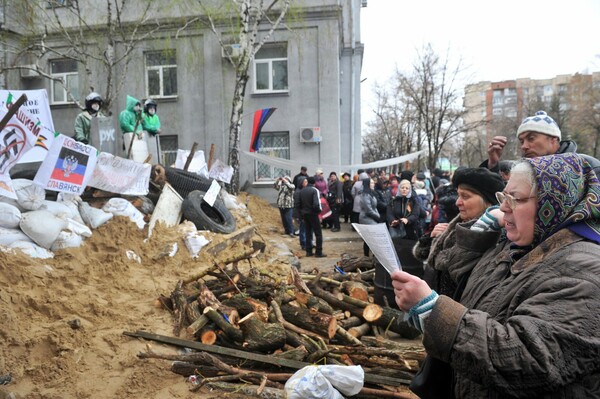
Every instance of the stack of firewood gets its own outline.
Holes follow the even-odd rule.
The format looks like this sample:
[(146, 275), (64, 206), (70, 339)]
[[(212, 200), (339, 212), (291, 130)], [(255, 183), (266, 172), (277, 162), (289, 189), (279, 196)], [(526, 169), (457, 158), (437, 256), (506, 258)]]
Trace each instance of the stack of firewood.
[[(365, 372), (365, 387), (357, 397), (384, 397), (413, 398), (406, 388), (426, 354), (417, 338), (420, 334), (403, 320), (404, 313), (391, 307), (378, 305), (373, 302), (372, 274), (372, 259), (343, 255), (336, 268), (337, 272), (304, 274), (292, 267), (287, 281), (278, 280), (254, 267), (245, 273), (239, 272), (236, 261), (226, 267), (215, 263), (215, 267), (187, 281), (179, 281), (170, 296), (163, 296), (159, 300), (175, 317), (173, 336), (187, 339), (170, 338), (142, 332), (125, 334), (151, 339), (198, 350), (187, 354), (160, 354), (150, 349), (138, 355), (142, 358), (160, 358), (174, 361), (171, 371), (185, 376), (196, 375), (199, 383), (194, 390), (206, 384), (224, 389), (231, 389), (262, 397), (283, 397), (283, 384), (297, 370), (309, 364), (361, 365)], [(390, 339), (390, 335), (409, 339), (414, 341)]]

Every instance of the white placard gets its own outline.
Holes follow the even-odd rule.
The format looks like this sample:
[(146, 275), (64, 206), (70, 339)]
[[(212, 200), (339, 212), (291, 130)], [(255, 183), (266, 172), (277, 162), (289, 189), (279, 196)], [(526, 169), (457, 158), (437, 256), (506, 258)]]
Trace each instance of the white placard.
[[(204, 151), (196, 151), (188, 167), (187, 171), (198, 174), (204, 177), (208, 177), (208, 167), (205, 160)], [(186, 150), (178, 149), (176, 158), (175, 167), (179, 169), (183, 169), (187, 161), (190, 151)]]
[(105, 191), (127, 195), (146, 195), (149, 191), (149, 183), (151, 168), (151, 164), (144, 164), (102, 152), (98, 157), (94, 171), (88, 185)]
[(367, 244), (374, 255), (390, 275), (395, 271), (402, 270), (400, 262), (387, 227), (385, 223), (382, 223), (371, 225), (352, 223), (353, 226), (361, 237)]
[(206, 202), (212, 207), (214, 204), (219, 193), (221, 189), (221, 188), (217, 181), (213, 180), (208, 190), (202, 199)]
[(231, 166), (227, 165), (218, 159), (217, 159), (212, 166), (209, 173), (209, 177), (223, 182), (229, 184), (233, 175), (233, 169)]

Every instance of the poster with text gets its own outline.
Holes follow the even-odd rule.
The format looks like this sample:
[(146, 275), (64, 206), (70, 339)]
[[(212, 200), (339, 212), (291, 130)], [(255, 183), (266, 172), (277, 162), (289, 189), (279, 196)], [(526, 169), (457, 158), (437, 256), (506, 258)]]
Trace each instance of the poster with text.
[(46, 156), (54, 138), (55, 132), (47, 92), (44, 88), (39, 90), (0, 90), (0, 105), (9, 108), (23, 94), (27, 95), (27, 100), (19, 109), (16, 114), (16, 118), (37, 138), (33, 148), (27, 152), (24, 156), (19, 159), (18, 163), (37, 162), (42, 161)]
[(151, 164), (144, 164), (102, 152), (98, 157), (95, 169), (88, 185), (105, 191), (127, 195), (146, 195), (149, 191), (149, 184), (151, 168)]
[(80, 195), (84, 190), (93, 173), (96, 164), (97, 156), (97, 151), (94, 147), (86, 145), (64, 135), (60, 134), (55, 137), (46, 157), (42, 163), (34, 179), (35, 182), (46, 189), (54, 191), (77, 194)]

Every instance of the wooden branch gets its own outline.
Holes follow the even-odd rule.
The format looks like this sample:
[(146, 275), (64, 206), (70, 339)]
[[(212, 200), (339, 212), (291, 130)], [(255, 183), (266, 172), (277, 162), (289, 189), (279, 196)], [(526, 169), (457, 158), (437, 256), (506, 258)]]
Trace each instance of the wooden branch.
[(356, 345), (363, 346), (364, 344), (353, 335), (351, 334), (340, 326), (337, 326), (337, 331), (335, 332), (347, 342)]
[(301, 335), (305, 335), (317, 339), (322, 339), (323, 337), (316, 333), (306, 330), (295, 325), (289, 322), (283, 317), (282, 312), (280, 307), (276, 301), (272, 301), (271, 306), (276, 317), (276, 318), (286, 329)]
[(422, 334), (418, 330), (408, 324), (408, 322), (404, 321), (404, 313), (398, 310), (388, 307), (384, 307), (374, 304), (370, 304), (364, 309), (363, 318), (377, 326), (394, 332), (399, 334), (403, 337), (409, 339), (414, 339)]
[(185, 171), (187, 171), (190, 165), (198, 146), (198, 142), (194, 142), (191, 149), (190, 153), (187, 158), (183, 169)]
[(330, 339), (335, 335), (337, 328), (337, 319), (324, 313), (311, 311), (305, 308), (295, 307), (288, 304), (281, 306), (281, 311), (285, 320), (294, 320), (295, 324), (307, 330)]
[(258, 390), (262, 387), (255, 385), (239, 384), (235, 384), (223, 382), (212, 382), (208, 384), (212, 387), (227, 391), (235, 392), (249, 397), (258, 397), (264, 399), (285, 399), (285, 394), (284, 390), (280, 389), (272, 388), (264, 388), (259, 395)]
[(204, 314), (213, 322), (231, 339), (236, 342), (243, 342), (243, 335), (242, 331), (236, 328), (231, 324), (225, 320), (223, 316), (215, 310), (210, 307), (205, 307)]
[(180, 332), (184, 325), (186, 318), (186, 309), (187, 303), (185, 294), (183, 291), (183, 281), (179, 280), (177, 284), (175, 289), (171, 295), (171, 299), (174, 306), (174, 312), (175, 320), (174, 324), (173, 333), (175, 336), (179, 336)]
[(348, 331), (349, 334), (356, 338), (359, 338), (368, 333), (371, 329), (371, 325), (368, 323), (364, 323), (359, 326), (351, 327)]
[(332, 306), (337, 309), (345, 310), (349, 311), (352, 315), (362, 317), (363, 309), (354, 305), (345, 302), (337, 298), (317, 285), (310, 283), (309, 287), (314, 295), (324, 300)]
[(200, 317), (199, 317), (186, 328), (187, 332), (192, 335), (196, 334), (199, 330), (203, 328), (209, 321), (209, 319), (205, 316), (207, 315), (200, 315)]

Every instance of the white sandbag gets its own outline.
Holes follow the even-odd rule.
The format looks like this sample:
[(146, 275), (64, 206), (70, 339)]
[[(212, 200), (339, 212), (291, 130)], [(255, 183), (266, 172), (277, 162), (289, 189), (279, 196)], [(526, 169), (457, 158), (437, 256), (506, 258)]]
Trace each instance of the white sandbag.
[(141, 230), (145, 225), (143, 218), (143, 214), (133, 206), (130, 202), (123, 198), (112, 198), (106, 203), (102, 209), (107, 212), (111, 212), (113, 215), (120, 216), (126, 216), (138, 226)]
[(0, 245), (7, 246), (14, 242), (19, 241), (31, 241), (31, 239), (19, 229), (12, 229), (0, 227)]
[(33, 258), (46, 259), (54, 257), (54, 254), (46, 249), (41, 247), (30, 241), (18, 241), (11, 244), (8, 248), (21, 250), (24, 253)]
[(45, 189), (28, 179), (14, 179), (12, 181), (16, 196), (17, 196), (17, 200), (21, 207), (27, 210), (38, 210), (42, 205), (46, 195)]
[(18, 208), (8, 203), (0, 202), (0, 227), (8, 228), (11, 229), (18, 228), (21, 217), (21, 213)]
[(71, 209), (72, 213), (71, 218), (80, 223), (85, 223), (82, 218), (79, 212), (79, 204), (82, 202), (81, 197), (75, 194), (67, 193), (58, 193), (56, 202), (63, 204)]
[(26, 210), (21, 206), (19, 204), (17, 200), (4, 196), (0, 195), (0, 203), (5, 203), (11, 205), (15, 207), (20, 211), (22, 212)]
[(37, 210), (22, 214), (20, 225), (22, 231), (37, 244), (44, 248), (49, 249), (60, 233), (67, 225), (66, 221), (55, 216), (50, 212), (46, 210)]
[(81, 246), (83, 242), (82, 236), (70, 231), (62, 231), (52, 245), (50, 249), (54, 251), (61, 249), (70, 248), (76, 248)]
[(82, 223), (80, 223), (72, 219), (66, 219), (67, 224), (65, 228), (70, 231), (81, 236), (86, 237), (88, 238), (92, 236), (92, 232), (89, 227)]
[(103, 211), (102, 209), (95, 208), (89, 205), (87, 202), (81, 201), (79, 205), (79, 213), (82, 219), (85, 224), (93, 229), (96, 229), (100, 226), (105, 223), (109, 220), (114, 216), (112, 213)]
[(61, 203), (54, 201), (47, 200), (43, 200), (41, 205), (40, 210), (46, 210), (50, 212), (54, 215), (62, 219), (73, 218), (73, 212), (68, 206), (63, 203)]

